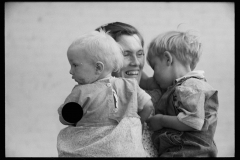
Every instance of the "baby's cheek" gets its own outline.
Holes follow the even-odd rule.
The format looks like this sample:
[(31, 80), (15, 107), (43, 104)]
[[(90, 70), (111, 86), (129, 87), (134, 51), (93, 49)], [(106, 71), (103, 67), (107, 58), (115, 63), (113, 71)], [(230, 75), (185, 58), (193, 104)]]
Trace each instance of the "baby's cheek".
[(94, 76), (90, 78), (89, 77), (89, 82), (92, 83), (98, 80), (99, 76), (97, 75)]

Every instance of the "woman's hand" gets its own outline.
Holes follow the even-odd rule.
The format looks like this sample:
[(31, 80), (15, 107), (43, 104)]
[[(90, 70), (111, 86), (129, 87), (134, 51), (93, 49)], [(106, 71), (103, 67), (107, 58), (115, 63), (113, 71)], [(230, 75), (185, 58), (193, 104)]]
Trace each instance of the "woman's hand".
[(158, 114), (153, 116), (152, 116), (146, 120), (147, 126), (148, 124), (149, 129), (155, 131), (163, 128), (163, 126), (161, 124), (161, 120), (163, 116), (162, 114)]

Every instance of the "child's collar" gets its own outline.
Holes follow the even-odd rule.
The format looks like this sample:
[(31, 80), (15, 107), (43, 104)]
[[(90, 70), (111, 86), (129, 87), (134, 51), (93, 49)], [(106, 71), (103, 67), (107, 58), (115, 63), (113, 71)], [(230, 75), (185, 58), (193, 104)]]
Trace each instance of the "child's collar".
[(192, 71), (187, 73), (187, 74), (182, 77), (179, 78), (174, 81), (174, 85), (175, 84), (183, 79), (191, 77), (195, 77), (203, 79), (205, 78), (203, 74), (206, 73), (202, 70), (195, 70), (197, 71)]
[(108, 76), (110, 77), (103, 78), (96, 81), (95, 83), (98, 82), (110, 82), (110, 78), (111, 79), (116, 77)]

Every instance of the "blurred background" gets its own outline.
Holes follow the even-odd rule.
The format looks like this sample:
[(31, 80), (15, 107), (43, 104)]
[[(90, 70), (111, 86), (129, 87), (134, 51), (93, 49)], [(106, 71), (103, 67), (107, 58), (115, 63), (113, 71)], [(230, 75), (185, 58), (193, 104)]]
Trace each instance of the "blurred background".
[[(227, 2), (132, 2), (20, 2), (5, 2), (5, 119), (5, 157), (58, 157), (56, 148), (57, 136), (60, 130), (65, 127), (59, 122), (58, 118), (57, 109), (63, 102), (76, 83), (71, 78), (69, 73), (70, 67), (67, 59), (66, 52), (69, 46), (78, 36), (91, 31), (104, 24), (117, 21), (127, 23), (136, 27), (143, 35), (145, 42), (144, 50), (147, 51), (147, 46), (153, 38), (162, 32), (170, 30), (176, 30), (179, 23), (186, 23), (197, 29), (201, 32), (203, 44), (203, 54), (198, 65), (197, 64), (196, 70), (200, 69), (205, 71), (205, 75), (209, 83), (219, 91), (219, 103), (218, 124), (215, 135), (215, 141), (218, 148), (218, 157), (235, 157), (235, 107), (234, 103), (235, 91), (235, 65), (234, 61), (235, 41), (235, 4)], [(153, 75), (152, 69), (145, 63), (144, 71), (150, 76)]]

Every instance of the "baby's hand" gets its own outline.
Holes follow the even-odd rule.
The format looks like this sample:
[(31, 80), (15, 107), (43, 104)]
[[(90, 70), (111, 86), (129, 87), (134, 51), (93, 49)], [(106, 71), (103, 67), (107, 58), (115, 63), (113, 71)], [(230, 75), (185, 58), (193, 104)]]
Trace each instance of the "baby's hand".
[(82, 119), (83, 115), (83, 110), (82, 108), (78, 103), (74, 102), (70, 102), (66, 104), (65, 104), (62, 109), (62, 116), (65, 121), (71, 124), (75, 124)]
[(61, 115), (62, 115), (61, 112), (62, 114), (62, 109), (63, 105), (61, 105), (58, 109), (58, 114)]
[(163, 126), (161, 124), (161, 117), (164, 115), (160, 114), (158, 114), (153, 116), (152, 116), (146, 120), (147, 126), (148, 124), (149, 129), (155, 131), (163, 128)]

